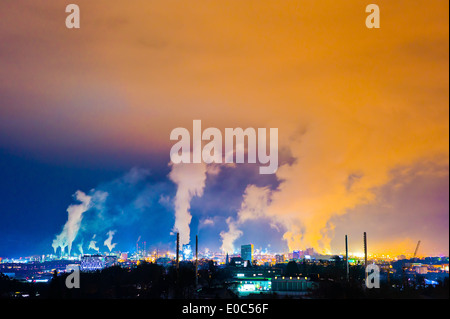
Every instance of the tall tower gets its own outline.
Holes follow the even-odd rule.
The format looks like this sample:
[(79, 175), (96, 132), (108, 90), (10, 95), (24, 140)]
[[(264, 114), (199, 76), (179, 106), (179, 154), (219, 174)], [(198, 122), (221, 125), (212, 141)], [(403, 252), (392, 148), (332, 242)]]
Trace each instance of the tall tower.
[(364, 241), (364, 251), (365, 265), (367, 268), (367, 236), (365, 231), (364, 233), (363, 239)]
[(196, 245), (195, 262), (195, 285), (197, 288), (198, 284), (198, 235), (196, 235)]
[[(365, 231), (363, 236), (364, 244), (364, 256), (365, 260), (364, 264), (365, 268), (366, 269), (368, 265), (367, 258), (367, 238), (366, 233)], [(367, 273), (365, 269), (365, 277), (367, 280)]]
[(179, 265), (179, 234), (177, 231), (177, 235), (176, 250), (176, 267), (178, 273)]
[(253, 252), (254, 248), (253, 244), (249, 244), (247, 245), (242, 245), (241, 248), (241, 258), (245, 261), (249, 261), (251, 264), (253, 261)]
[(347, 283), (349, 280), (349, 270), (348, 253), (348, 238), (346, 234), (345, 236), (345, 242), (346, 258), (346, 269)]

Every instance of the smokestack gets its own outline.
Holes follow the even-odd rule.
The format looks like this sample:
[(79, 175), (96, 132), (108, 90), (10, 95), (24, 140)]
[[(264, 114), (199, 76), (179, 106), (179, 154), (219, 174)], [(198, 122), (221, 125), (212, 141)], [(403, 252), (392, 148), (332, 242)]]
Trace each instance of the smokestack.
[(196, 252), (195, 269), (195, 286), (198, 287), (198, 235), (196, 235)]
[(179, 253), (180, 237), (178, 231), (177, 234), (176, 251), (176, 284), (178, 287), (179, 281), (179, 275), (180, 277), (179, 270)]
[(177, 231), (177, 235), (176, 252), (176, 267), (178, 273), (179, 265), (179, 245), (180, 239), (179, 234)]
[[(366, 268), (368, 266), (367, 261), (367, 239), (366, 232), (364, 232), (364, 253), (365, 262), (364, 264)], [(365, 270), (366, 277), (367, 279), (367, 273)]]
[(345, 242), (346, 258), (346, 267), (347, 281), (349, 281), (349, 270), (348, 253), (348, 238), (346, 234), (345, 236)]
[(139, 251), (139, 242), (141, 238), (141, 236), (139, 236), (136, 242), (136, 255), (138, 255)]

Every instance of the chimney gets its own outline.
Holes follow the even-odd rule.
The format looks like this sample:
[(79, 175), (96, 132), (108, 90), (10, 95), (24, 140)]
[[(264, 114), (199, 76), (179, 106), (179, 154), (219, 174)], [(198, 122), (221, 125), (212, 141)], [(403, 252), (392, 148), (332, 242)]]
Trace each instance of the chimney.
[(196, 249), (195, 266), (195, 285), (197, 288), (198, 284), (198, 235), (196, 235)]
[[(366, 269), (368, 265), (367, 258), (367, 239), (366, 232), (364, 232), (364, 255), (365, 261), (364, 265)], [(365, 276), (367, 279), (367, 273), (365, 270)]]
[(178, 272), (179, 266), (179, 233), (177, 233), (176, 251), (176, 268)]
[(347, 283), (349, 280), (349, 270), (348, 253), (348, 238), (346, 234), (345, 237), (345, 242), (346, 258), (346, 269), (347, 279)]

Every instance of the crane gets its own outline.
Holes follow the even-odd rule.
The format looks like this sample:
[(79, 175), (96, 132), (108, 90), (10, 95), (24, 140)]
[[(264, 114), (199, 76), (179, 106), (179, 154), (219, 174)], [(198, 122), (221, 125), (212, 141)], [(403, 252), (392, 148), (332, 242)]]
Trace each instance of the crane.
[(421, 241), (419, 240), (415, 249), (414, 253), (413, 260), (415, 260), (417, 254)]
[[(417, 253), (420, 245), (421, 241), (419, 240), (416, 246), (412, 260), (413, 261), (409, 263), (409, 266), (406, 265), (408, 264), (403, 264), (402, 269), (402, 275), (403, 287), (407, 287), (408, 286), (407, 277), (405, 273), (405, 271), (409, 269), (414, 267), (413, 264), (415, 262)], [(415, 279), (415, 274), (414, 277)]]

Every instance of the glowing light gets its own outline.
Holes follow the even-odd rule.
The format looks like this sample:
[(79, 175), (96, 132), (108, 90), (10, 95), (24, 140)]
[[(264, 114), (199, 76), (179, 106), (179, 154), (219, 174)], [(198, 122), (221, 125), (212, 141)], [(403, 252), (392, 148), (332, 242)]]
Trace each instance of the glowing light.
[(364, 253), (360, 252), (357, 252), (352, 254), (354, 257), (360, 258), (363, 258), (365, 256)]

